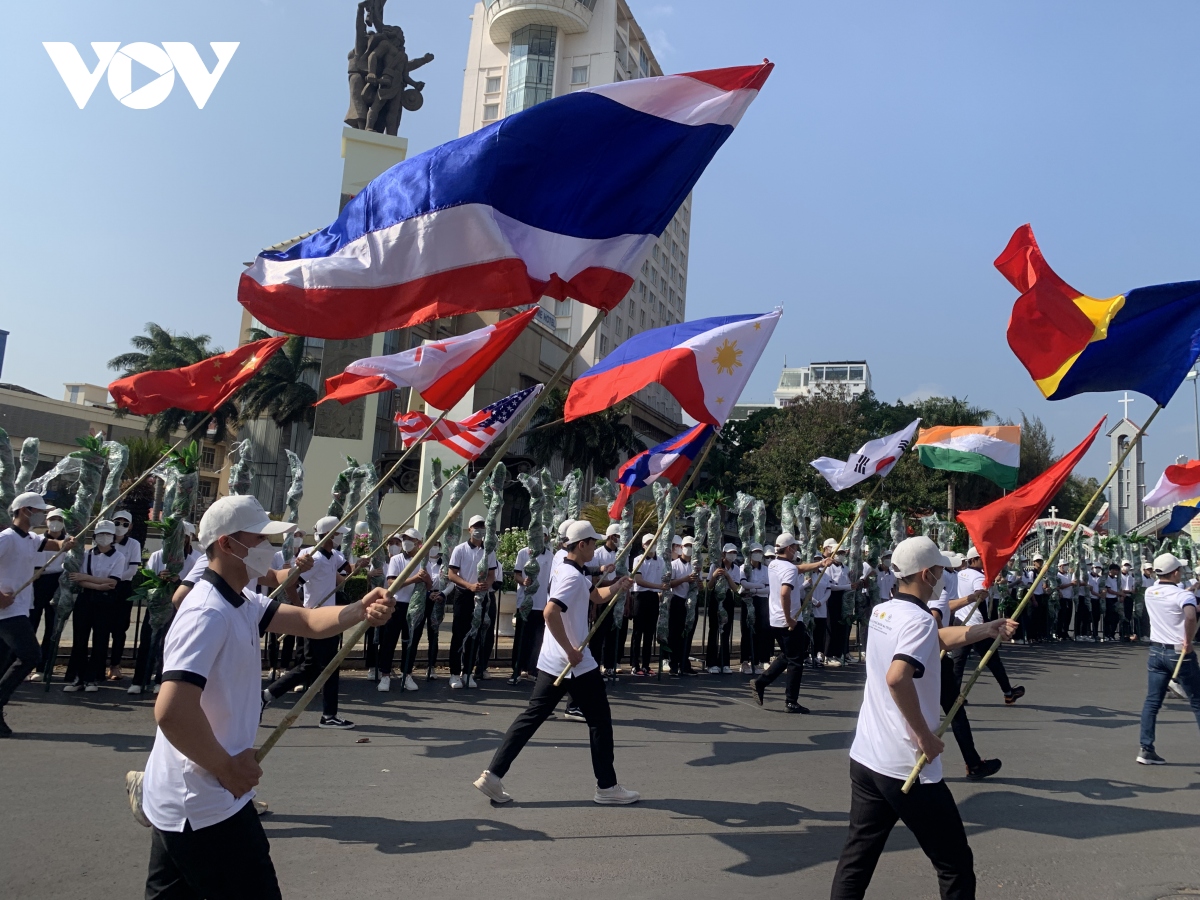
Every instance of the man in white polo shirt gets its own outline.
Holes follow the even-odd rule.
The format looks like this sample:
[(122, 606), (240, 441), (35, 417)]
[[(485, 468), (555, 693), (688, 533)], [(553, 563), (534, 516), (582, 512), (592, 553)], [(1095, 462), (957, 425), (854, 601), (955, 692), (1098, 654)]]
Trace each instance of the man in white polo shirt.
[[(957, 596), (968, 602), (955, 611), (956, 623), (970, 626), (983, 623), (988, 591), (985, 581), (981, 556), (975, 546), (970, 545), (965, 556), (965, 566), (957, 573)], [(1006, 705), (1013, 705), (1027, 692), (1023, 686), (1012, 686), (999, 652), (990, 655), (987, 666), (1002, 691)], [(981, 658), (988, 649), (986, 645), (974, 644), (959, 648), (953, 652), (954, 663), (953, 672), (956, 686), (961, 686), (967, 663), (973, 652)], [(1045, 576), (1051, 580), (1056, 577), (1052, 571)]]
[(37, 564), (41, 561), (41, 551), (71, 550), (75, 539), (67, 537), (60, 541), (32, 533), (32, 528), (45, 524), (46, 514), (50, 508), (39, 493), (26, 492), (17, 496), (10, 505), (12, 524), (0, 532), (0, 646), (4, 647), (5, 670), (0, 673), (0, 738), (12, 736), (11, 730), (4, 721), (4, 707), (25, 677), (39, 665), (41, 656), (29, 614), (33, 603), (33, 578)]
[[(593, 769), (597, 781), (594, 802), (603, 805), (628, 805), (641, 798), (637, 792), (625, 789), (618, 783), (615, 771), (612, 720), (603, 677), (586, 643), (590, 605), (602, 605), (632, 584), (627, 575), (604, 587), (595, 587), (585, 570), (601, 537), (586, 520), (573, 521), (567, 532), (566, 555), (553, 574), (544, 615), (546, 632), (537, 666), (538, 674), (527, 708), (511, 725), (489, 766), (473, 784), (497, 804), (512, 800), (501, 782), (513, 761), (566, 693), (571, 693), (572, 705), (580, 710), (588, 725)], [(560, 672), (571, 667), (560, 686), (554, 686)]]
[(121, 662), (123, 657), (128, 629), (132, 620), (133, 600), (133, 579), (143, 564), (141, 543), (131, 536), (132, 516), (127, 510), (118, 510), (113, 516), (115, 531), (114, 548), (126, 558), (126, 566), (119, 579), (117, 588), (110, 599), (109, 626), (111, 645), (108, 676), (110, 681), (122, 678)]
[(452, 550), (448, 565), (448, 580), (453, 586), (449, 598), (453, 614), (451, 642), (449, 650), (450, 688), (456, 689), (477, 687), (477, 679), (470, 674), (475, 665), (480, 637), (468, 638), (473, 619), (476, 594), (485, 593), (491, 589), (495, 573), (495, 566), (489, 566), (480, 578), (480, 566), (484, 561), (485, 520), (483, 516), (474, 515), (468, 523), (468, 540), (461, 543)]
[(261, 713), (258, 686), (261, 682), (260, 637), (268, 630), (320, 640), (332, 637), (365, 620), (375, 627), (385, 624), (395, 606), (383, 587), (372, 590), (358, 603), (310, 609), (287, 606), (245, 589), (251, 580), (269, 572), (274, 550), (267, 537), (289, 533), (294, 525), (272, 521), (252, 495), (220, 497), (199, 522), (199, 539), (211, 563), (182, 603), (165, 641), (163, 685), (154, 709), (158, 728), (141, 786), (140, 807), (153, 829), (145, 898), (209, 897), (259, 899), (281, 897), (264, 832), (251, 801), (261, 774), (253, 745)]
[(1192, 645), (1197, 628), (1197, 603), (1195, 595), (1181, 585), (1184, 563), (1172, 554), (1166, 553), (1156, 557), (1153, 564), (1157, 582), (1146, 590), (1145, 603), (1150, 622), (1150, 640), (1148, 662), (1148, 688), (1141, 716), (1140, 750), (1135, 762), (1145, 765), (1164, 765), (1166, 761), (1156, 753), (1154, 745), (1157, 716), (1181, 653), (1184, 657), (1177, 681), (1187, 695), (1192, 710), (1200, 726), (1200, 672)]
[[(934, 732), (940, 717), (940, 650), (1002, 635), (1010, 637), (1017, 623), (1002, 618), (982, 625), (938, 628), (926, 604), (941, 589), (944, 571), (952, 564), (929, 538), (920, 535), (901, 542), (894, 550), (892, 565), (898, 579), (897, 598), (879, 604), (871, 612), (864, 697), (850, 754), (852, 797), (848, 837), (835, 873), (830, 900), (862, 900), (889, 835), (898, 820), (903, 821), (936, 868), (943, 900), (974, 900), (976, 882), (971, 851), (955, 801), (942, 779), (942, 741)], [(930, 761), (908, 794), (901, 793), (902, 785), (922, 752)]]

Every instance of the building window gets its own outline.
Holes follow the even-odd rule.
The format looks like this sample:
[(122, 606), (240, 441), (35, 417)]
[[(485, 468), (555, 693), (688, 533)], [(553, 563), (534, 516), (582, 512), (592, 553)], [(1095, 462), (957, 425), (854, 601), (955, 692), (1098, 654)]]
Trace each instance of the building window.
[(647, 293), (647, 284), (643, 281), (639, 281), (639, 291), (640, 295), (644, 298)]
[(633, 337), (634, 332), (633, 325), (629, 325), (627, 331), (627, 339)]
[(623, 331), (623, 321), (620, 316), (617, 316), (615, 320), (615, 327), (614, 334), (618, 340), (620, 340), (620, 336)]
[(501, 88), (501, 80), (500, 76), (490, 76), (486, 78), (485, 93), (498, 93)]
[(553, 94), (553, 82), (556, 47), (556, 29), (550, 26), (538, 25), (529, 25), (512, 33), (510, 48), (509, 83), (506, 104), (506, 116), (521, 111), (550, 98)]
[(204, 446), (201, 451), (200, 465), (202, 469), (210, 471), (215, 470), (215, 447), (209, 446)]
[(499, 104), (485, 104), (483, 108), (483, 121), (491, 121), (497, 119), (499, 116)]
[(588, 83), (589, 77), (589, 65), (573, 66), (571, 74), (571, 83), (576, 85)]
[(657, 243), (653, 245), (652, 254), (653, 258), (656, 262), (660, 261), (660, 250)]
[(646, 327), (646, 312), (644, 309), (640, 311), (640, 328), (644, 330)]
[(81, 402), (80, 397), (82, 390), (80, 386), (69, 386), (69, 393), (68, 402), (74, 404), (78, 404)]
[(852, 381), (864, 381), (864, 370), (860, 367), (852, 367), (849, 372), (849, 379)]
[(647, 77), (649, 73), (649, 62), (644, 47), (639, 47), (639, 69), (641, 77)]
[(608, 342), (607, 335), (602, 334), (600, 337), (599, 351), (601, 357), (605, 356), (608, 351)]
[(571, 311), (570, 298), (562, 300), (555, 300), (554, 313), (557, 316), (571, 316)]

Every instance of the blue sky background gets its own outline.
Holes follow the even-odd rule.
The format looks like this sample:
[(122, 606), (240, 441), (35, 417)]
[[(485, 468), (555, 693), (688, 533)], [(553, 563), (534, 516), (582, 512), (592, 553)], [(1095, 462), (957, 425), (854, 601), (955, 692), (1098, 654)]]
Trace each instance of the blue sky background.
[[(653, 2), (630, 0), (668, 73), (773, 59), (777, 71), (695, 190), (688, 318), (783, 305), (786, 313), (743, 399), (768, 401), (782, 363), (865, 357), (883, 399), (957, 393), (1006, 417), (1040, 414), (1065, 451), (1102, 415), (1121, 412), (1114, 394), (1045, 402), (1006, 346), (1004, 332), (1015, 293), (990, 265), (1016, 226), (1031, 221), (1049, 262), (1078, 289), (1102, 297), (1147, 284), (1200, 278), (1197, 93), (1200, 6), (1183, 0), (1150, 4), (1006, 2)], [(64, 381), (108, 382), (106, 363), (147, 320), (234, 346), (240, 311), (234, 296), (242, 262), (268, 244), (328, 223), (337, 212), (346, 56), (353, 39), (354, 0), (215, 0), (187, 3), (64, 1), (51, 4), (7, 4), (0, 33), (0, 186), (4, 200), (0, 236), (8, 262), (0, 275), (0, 327), (11, 331), (2, 378), (58, 398)], [(102, 80), (85, 111), (77, 109), (41, 45), (44, 40), (73, 41), (93, 65), (89, 41), (191, 41), (212, 66), (208, 40), (242, 43), (204, 110), (198, 110), (181, 83), (157, 109), (136, 112), (119, 105)], [(465, 0), (391, 0), (387, 19), (404, 26), (411, 55), (432, 51), (423, 110), (404, 117), (412, 154), (456, 136), (472, 3)], [(1149, 483), (1179, 454), (1196, 453), (1192, 386), (1185, 383), (1146, 441)], [(1102, 476), (1108, 461), (1107, 444), (1092, 451), (1080, 471)], [(1153, 406), (1140, 396), (1129, 411), (1140, 422)]]

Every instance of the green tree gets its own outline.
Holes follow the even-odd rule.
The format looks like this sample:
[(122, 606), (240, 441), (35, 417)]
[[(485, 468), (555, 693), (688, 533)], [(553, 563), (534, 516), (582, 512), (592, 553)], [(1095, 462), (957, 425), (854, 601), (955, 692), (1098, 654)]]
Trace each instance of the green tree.
[[(312, 426), (315, 414), (314, 405), (319, 398), (318, 390), (309, 383), (309, 376), (320, 372), (320, 362), (305, 354), (306, 343), (303, 337), (291, 336), (280, 351), (273, 355), (241, 390), (238, 401), (242, 420), (246, 421), (264, 415), (269, 416), (279, 428), (285, 430), (295, 425)], [(251, 328), (247, 333), (248, 341), (257, 341), (272, 337), (266, 331)]]
[(632, 456), (644, 451), (646, 447), (630, 426), (623, 421), (629, 410), (628, 404), (619, 404), (603, 411), (568, 422), (562, 421), (567, 393), (557, 389), (552, 391), (535, 414), (525, 439), (526, 451), (532, 458), (536, 466), (546, 466), (557, 456), (570, 468), (581, 468), (585, 474), (585, 485), (590, 485), (592, 475), (605, 475)]
[[(159, 462), (169, 446), (155, 436), (127, 438), (123, 440), (129, 451), (129, 460), (123, 475), (122, 490), (127, 489), (131, 484)], [(133, 518), (133, 537), (145, 545), (146, 531), (145, 521), (149, 519), (159, 481), (150, 477), (139, 482), (122, 503)]]

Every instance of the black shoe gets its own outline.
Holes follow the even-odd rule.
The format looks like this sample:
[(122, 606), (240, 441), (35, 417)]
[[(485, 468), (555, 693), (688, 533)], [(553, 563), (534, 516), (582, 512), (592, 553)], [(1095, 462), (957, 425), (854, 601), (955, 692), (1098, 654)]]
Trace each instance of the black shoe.
[(3, 715), (0, 713), (0, 738), (5, 738), (13, 736), (13, 732), (4, 720)]
[(806, 714), (810, 713), (810, 709), (795, 702), (788, 702), (786, 705), (786, 712), (794, 714)]
[(967, 768), (967, 780), (978, 781), (995, 774), (1001, 769), (1002, 764), (999, 759), (982, 760), (977, 766)]
[(568, 706), (565, 711), (565, 718), (575, 721), (586, 722), (586, 718), (578, 707)]
[(757, 679), (751, 681), (750, 686), (756, 702), (758, 706), (762, 707), (764, 703), (765, 686), (761, 685)]
[(321, 716), (318, 727), (325, 729), (332, 729), (347, 730), (355, 727), (353, 722), (333, 716)]
[(1012, 705), (1025, 695), (1026, 689), (1022, 686), (1018, 686), (1012, 689), (1011, 693), (1005, 695), (1005, 699), (1004, 701), (1006, 705)]
[(515, 686), (520, 684), (520, 679), (519, 675), (514, 675), (509, 678), (506, 683), (511, 686)]
[(1136, 758), (1136, 762), (1143, 765), (1166, 765), (1166, 760), (1159, 756), (1153, 749), (1142, 748)]

